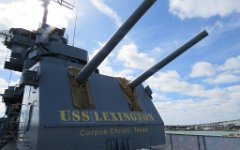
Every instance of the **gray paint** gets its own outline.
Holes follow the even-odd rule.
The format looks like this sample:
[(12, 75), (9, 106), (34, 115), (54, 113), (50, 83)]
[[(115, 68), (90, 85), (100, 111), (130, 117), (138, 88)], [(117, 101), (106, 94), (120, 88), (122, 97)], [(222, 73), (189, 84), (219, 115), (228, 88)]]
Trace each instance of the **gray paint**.
[[(67, 122), (60, 121), (59, 110), (74, 110), (72, 101), (67, 69), (68, 65), (62, 65), (64, 61), (62, 59), (62, 63), (56, 64), (49, 63), (51, 59), (57, 59), (55, 58), (47, 58), (39, 62), (29, 70), (33, 70), (38, 67), (41, 71), (39, 85), (36, 89), (32, 87), (25, 87), (25, 91), (23, 103), (28, 106), (22, 108), (22, 112), (26, 112), (28, 118), (29, 109), (29, 104), (34, 104), (33, 113), (32, 113), (29, 131), (24, 130), (23, 141), (18, 143), (19, 150), (27, 150), (31, 147), (35, 150), (47, 150), (56, 149), (60, 150), (71, 149), (78, 149), (105, 150), (107, 147), (107, 142), (113, 140), (123, 143), (129, 140), (133, 149), (164, 143), (164, 125), (162, 120), (158, 114), (150, 98), (144, 90), (143, 86), (139, 86), (137, 89), (137, 93), (141, 105), (144, 111), (139, 113), (152, 113), (156, 121), (149, 122), (143, 121), (136, 121), (122, 122), (118, 121), (112, 122), (104, 121), (106, 122), (98, 122), (94, 120), (87, 122), (80, 121), (76, 122), (71, 121)], [(108, 76), (93, 73), (89, 78), (89, 84), (93, 102), (96, 108), (95, 110), (79, 110), (82, 111), (88, 111), (92, 116), (94, 112), (130, 112), (130, 109), (127, 103), (127, 100), (122, 91), (116, 78)], [(95, 137), (93, 136), (81, 137), (79, 132), (83, 129), (92, 130), (110, 130), (111, 128), (130, 129), (131, 132), (124, 134), (109, 134)], [(144, 133), (137, 133), (133, 132), (136, 127), (144, 127), (148, 129), (148, 132)], [(29, 120), (22, 116), (21, 121), (25, 122)], [(21, 129), (22, 130), (27, 127), (27, 122)]]

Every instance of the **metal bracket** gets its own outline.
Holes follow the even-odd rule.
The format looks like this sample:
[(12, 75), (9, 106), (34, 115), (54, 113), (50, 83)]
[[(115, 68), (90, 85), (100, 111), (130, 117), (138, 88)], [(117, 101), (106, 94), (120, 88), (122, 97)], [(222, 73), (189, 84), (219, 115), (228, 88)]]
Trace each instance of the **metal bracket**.
[(68, 72), (71, 89), (73, 102), (74, 107), (78, 109), (94, 109), (95, 107), (91, 99), (90, 92), (87, 81), (83, 82), (82, 84), (78, 84), (76, 80), (76, 77), (80, 70), (79, 68), (73, 67), (72, 66), (68, 68)]
[(124, 78), (118, 78), (120, 86), (122, 89), (127, 99), (129, 106), (132, 111), (143, 111), (141, 106), (139, 102), (136, 94), (136, 90), (131, 88), (127, 85), (129, 81)]

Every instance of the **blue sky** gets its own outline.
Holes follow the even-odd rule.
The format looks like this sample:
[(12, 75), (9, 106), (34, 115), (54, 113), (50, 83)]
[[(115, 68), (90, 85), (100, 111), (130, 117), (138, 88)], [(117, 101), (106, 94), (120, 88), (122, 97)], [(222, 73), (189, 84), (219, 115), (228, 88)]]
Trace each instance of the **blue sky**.
[[(103, 62), (99, 68), (102, 74), (117, 76), (122, 76), (132, 79), (168, 54), (173, 51), (205, 28), (209, 32), (209, 36), (172, 62), (146, 81), (143, 85), (150, 85), (154, 93), (154, 97), (153, 101), (161, 116), (166, 124), (191, 124), (236, 119), (240, 119), (240, 11), (240, 0), (158, 0), (155, 4), (134, 27), (120, 44), (116, 47), (111, 55)], [(69, 44), (73, 44), (72, 40), (74, 25), (77, 9), (77, 26), (75, 42), (75, 46), (88, 50), (90, 58), (96, 53), (118, 28), (129, 16), (143, 0), (78, 0), (74, 12), (63, 8), (52, 2), (49, 9), (49, 18), (48, 23), (54, 26), (61, 27), (67, 27), (67, 34), (69, 38)], [(41, 20), (42, 14), (42, 9), (38, 0), (0, 0), (0, 19), (0, 30), (4, 30), (13, 27), (22, 27), (31, 30), (36, 30)], [(7, 87), (10, 71), (3, 70), (2, 67), (8, 52), (1, 43), (0, 48), (0, 93)], [(19, 73), (12, 72), (11, 85), (18, 83)], [(0, 114), (3, 114), (4, 106), (0, 104)]]

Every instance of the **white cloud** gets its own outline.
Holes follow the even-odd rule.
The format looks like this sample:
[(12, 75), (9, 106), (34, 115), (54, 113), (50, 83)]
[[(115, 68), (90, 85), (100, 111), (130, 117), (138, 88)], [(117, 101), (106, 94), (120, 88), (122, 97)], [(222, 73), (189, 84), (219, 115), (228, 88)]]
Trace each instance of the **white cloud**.
[(153, 98), (153, 102), (166, 102), (171, 101), (171, 99), (164, 95), (159, 93), (160, 92), (154, 91), (153, 92), (152, 96)]
[[(2, 78), (0, 78), (0, 94), (3, 94), (5, 89), (7, 88), (8, 84), (6, 80)], [(5, 104), (1, 102), (0, 103), (0, 117), (2, 117), (4, 115), (5, 111)], [(0, 95), (0, 100), (2, 98)]]
[(207, 25), (206, 30), (210, 33), (216, 30), (220, 30), (226, 26), (222, 23), (223, 22), (217, 21), (213, 24), (215, 25), (209, 26), (208, 27)]
[[(113, 51), (100, 65), (99, 68), (101, 74), (103, 74), (111, 76), (120, 77), (124, 77), (128, 79), (132, 79), (133, 77), (132, 73), (133, 74), (132, 70), (124, 68), (124, 69), (120, 71), (114, 68), (113, 65), (116, 62), (111, 62), (110, 64), (110, 60), (115, 61), (112, 59), (111, 58), (115, 57), (115, 54)], [(103, 2), (102, 0), (90, 0), (90, 1), (94, 7), (98, 9), (101, 12), (107, 16), (111, 19), (112, 19), (116, 27), (120, 27), (122, 23), (121, 18), (113, 9), (104, 3)], [(100, 49), (100, 48), (104, 46), (106, 42), (98, 42), (99, 48), (98, 48), (95, 50), (93, 52), (90, 56), (90, 60)], [(117, 58), (113, 58), (115, 59)]]
[[(3, 68), (4, 64), (7, 58), (8, 59), (10, 56), (10, 50), (5, 47), (2, 43), (0, 43), (0, 68)], [(1, 38), (0, 40), (1, 41)]]
[(184, 93), (185, 94), (189, 96), (197, 97), (208, 98), (209, 98), (213, 99), (218, 100), (220, 96), (222, 99), (227, 97), (227, 93), (223, 90), (219, 88), (215, 88), (206, 90), (204, 87), (200, 87), (202, 88), (196, 89), (190, 90), (190, 88), (188, 92)]
[(215, 74), (215, 70), (214, 66), (210, 63), (206, 62), (197, 62), (199, 63), (194, 64), (192, 68), (192, 73), (191, 71), (190, 77), (202, 77), (211, 76)]
[[(29, 30), (36, 30), (41, 22), (42, 20), (43, 13), (43, 9), (41, 6), (41, 2), (38, 0), (19, 0), (17, 1), (13, 1), (6, 3), (0, 3), (0, 14), (2, 14), (0, 17), (0, 28), (7, 29), (13, 27), (18, 27), (25, 28)], [(72, 18), (73, 16), (73, 12), (67, 9), (68, 8), (61, 7), (53, 2), (52, 2), (49, 7), (48, 23), (54, 26), (61, 27), (67, 27), (68, 23), (68, 20)]]
[(197, 84), (192, 84), (182, 79), (178, 72), (177, 72), (173, 70), (165, 72), (160, 72), (153, 76), (148, 79), (147, 82), (149, 85), (159, 92), (176, 93), (180, 95), (194, 97), (203, 98), (207, 98), (216, 99), (220, 97), (222, 97), (222, 98), (227, 96), (225, 92), (221, 89), (217, 88), (206, 90), (204, 87), (204, 86)]
[(136, 45), (134, 44), (126, 44), (128, 45), (123, 45), (118, 52), (117, 57), (118, 60), (123, 61), (125, 67), (130, 68), (142, 70), (145, 70), (152, 66), (155, 62), (155, 59), (150, 57), (148, 54), (139, 52), (139, 51)]
[(1, 94), (5, 92), (3, 91), (7, 88), (8, 84), (8, 83), (5, 79), (1, 78), (0, 79), (0, 92)]
[[(174, 99), (164, 98), (167, 99), (163, 101), (160, 99), (164, 96), (158, 97), (153, 97), (156, 99), (154, 103), (161, 115), (166, 124), (176, 124), (176, 122), (179, 124), (193, 124), (219, 121), (228, 120), (239, 118), (240, 106), (239, 97), (240, 99), (240, 85), (230, 86), (226, 88), (220, 89), (211, 89), (213, 90), (199, 92), (199, 96), (201, 94), (208, 93), (210, 97), (205, 97), (200, 99), (198, 98), (179, 99)], [(220, 92), (222, 93), (222, 95), (216, 94)], [(214, 94), (216, 96), (210, 96)]]
[(204, 18), (208, 18), (214, 16), (220, 16), (222, 17), (227, 16), (233, 13), (240, 13), (240, 1), (238, 0), (169, 0), (169, 11), (173, 14), (181, 18), (182, 19), (198, 17)]
[(153, 51), (158, 52), (158, 53), (164, 51), (159, 47), (155, 47), (153, 50)]
[(240, 103), (239, 101), (240, 97), (240, 85), (232, 85), (234, 86), (230, 86), (224, 89), (227, 91), (228, 91), (231, 98), (232, 99), (239, 103)]
[(116, 26), (119, 27), (120, 27), (122, 23), (121, 18), (114, 10), (105, 4), (100, 0), (90, 0), (93, 5), (100, 11), (106, 15), (113, 20)]
[[(107, 57), (99, 67), (101, 73), (108, 75), (120, 77), (125, 77), (128, 79), (132, 79), (133, 77), (133, 71), (127, 68), (132, 68), (143, 69), (147, 67), (151, 67), (147, 64), (152, 64), (152, 62), (156, 60), (153, 59), (148, 57), (147, 54), (141, 53), (138, 52), (137, 47), (135, 44), (129, 44), (122, 46), (115, 59), (115, 60), (119, 60), (124, 62), (125, 69), (124, 67), (122, 71), (115, 70), (112, 63), (110, 63), (110, 61), (111, 57), (115, 57), (115, 52), (111, 53), (109, 57)], [(90, 0), (93, 6), (94, 6), (100, 11), (111, 19), (112, 19), (115, 24), (116, 27), (120, 27), (122, 23), (121, 18), (112, 8), (107, 5), (101, 0)], [(99, 46), (102, 47), (105, 43), (99, 42)], [(131, 41), (128, 37), (127, 39), (129, 43)], [(95, 53), (99, 50), (95, 50), (94, 53), (97, 54)], [(140, 64), (138, 63), (141, 62)]]
[(58, 28), (67, 27), (68, 25), (68, 21), (73, 18), (74, 14), (75, 13), (71, 10), (64, 7), (59, 6), (59, 4), (52, 2), (51, 2), (49, 6), (49, 12), (48, 19), (47, 23), (51, 25), (51, 26), (60, 27)]
[[(196, 63), (195, 68), (196, 69), (193, 74), (193, 76), (207, 77), (202, 79), (213, 84), (232, 83), (225, 87), (217, 86), (213, 88), (208, 88), (203, 84), (199, 84), (191, 83), (183, 79), (179, 73), (173, 70), (172, 71), (160, 72), (148, 79), (147, 83), (158, 93), (153, 95), (154, 97), (154, 103), (161, 115), (166, 124), (193, 124), (211, 122), (219, 121), (236, 119), (240, 117), (240, 100), (240, 88), (239, 84), (240, 79), (239, 74), (239, 56), (227, 59), (223, 65), (213, 65), (207, 62), (202, 62)], [(174, 99), (167, 96), (167, 95), (175, 94)], [(199, 70), (209, 72), (205, 73), (198, 72), (198, 68)], [(236, 85), (232, 84), (236, 82)]]
[(231, 74), (221, 73), (223, 74), (220, 74), (217, 76), (213, 78), (209, 78), (206, 80), (208, 83), (212, 83), (219, 84), (224, 83), (239, 82), (240, 80), (240, 76), (238, 76)]
[(112, 63), (111, 64), (108, 58), (107, 59), (103, 61), (103, 62), (99, 67), (100, 73), (105, 75), (117, 77), (123, 77), (130, 80), (131, 79), (133, 78), (133, 74), (132, 70), (128, 69), (125, 69), (121, 71), (114, 69), (115, 68), (111, 65)]
[(199, 62), (193, 65), (190, 77), (194, 78), (197, 77), (209, 77), (206, 79), (204, 79), (204, 81), (212, 84), (234, 83), (240, 81), (240, 56), (235, 56), (237, 57), (232, 57), (226, 60), (223, 65), (212, 65), (211, 63), (207, 62)]
[[(111, 53), (100, 65), (98, 68), (101, 74), (107, 75), (109, 76), (120, 77), (124, 77), (128, 79), (132, 79), (133, 77), (132, 73), (133, 74), (132, 70), (128, 69), (124, 69), (120, 71), (116, 69), (114, 69), (113, 64), (115, 63), (114, 59), (116, 59), (115, 57), (115, 53)], [(90, 60), (98, 53), (101, 48), (105, 43), (98, 41), (98, 43), (99, 47), (92, 52), (89, 57), (90, 59)], [(112, 60), (111, 62), (109, 61)]]
[(216, 122), (226, 120), (231, 120), (239, 118), (239, 114), (240, 108), (239, 103), (226, 102), (226, 103), (211, 102), (211, 100), (210, 99), (199, 101), (188, 99), (184, 100), (183, 98), (183, 100), (163, 102), (156, 102), (154, 103), (164, 121), (166, 125), (172, 125), (181, 124), (179, 125), (188, 124), (195, 124), (212, 122)]
[(219, 70), (222, 71), (229, 71), (231, 72), (240, 74), (240, 54), (239, 56), (228, 58), (230, 59), (227, 59), (223, 65), (219, 67)]
[(206, 82), (215, 84), (230, 83), (235, 83), (240, 81), (240, 56), (235, 56), (237, 57), (232, 57), (226, 60), (224, 64), (223, 65), (215, 66), (217, 72), (216, 76), (209, 78), (205, 80)]
[(231, 17), (231, 19), (227, 19), (229, 20), (224, 22), (219, 20), (218, 20), (211, 25), (209, 25), (205, 27), (209, 33), (214, 33), (214, 32), (218, 34), (222, 34), (221, 33), (223, 34), (223, 32), (228, 32), (232, 30), (235, 30), (240, 28), (240, 20), (238, 19), (240, 16), (240, 15), (236, 15), (236, 16)]
[(153, 76), (148, 79), (148, 82), (151, 86), (152, 87), (158, 90), (165, 92), (186, 92), (193, 88), (191, 85), (186, 82), (182, 80), (181, 79), (180, 75), (175, 71), (171, 70), (171, 71), (164, 72), (160, 72)]
[(4, 103), (0, 103), (0, 117), (4, 116), (5, 112), (5, 104)]

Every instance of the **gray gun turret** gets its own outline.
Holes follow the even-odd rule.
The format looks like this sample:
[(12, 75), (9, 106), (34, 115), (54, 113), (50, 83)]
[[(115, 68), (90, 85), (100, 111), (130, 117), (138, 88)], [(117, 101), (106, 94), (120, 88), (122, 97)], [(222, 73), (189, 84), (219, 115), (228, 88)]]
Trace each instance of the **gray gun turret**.
[(165, 66), (180, 55), (186, 51), (194, 45), (200, 41), (208, 35), (207, 31), (204, 30), (186, 43), (175, 51), (153, 66), (129, 83), (128, 84), (129, 87), (134, 88), (146, 80), (154, 74), (159, 70)]
[(85, 81), (90, 75), (90, 74), (94, 72), (94, 71), (109, 54), (115, 47), (124, 37), (136, 23), (144, 14), (155, 2), (157, 0), (144, 0), (144, 1), (135, 11), (127, 20), (118, 30), (109, 40), (105, 45), (93, 58), (81, 71), (76, 78), (79, 84)]

